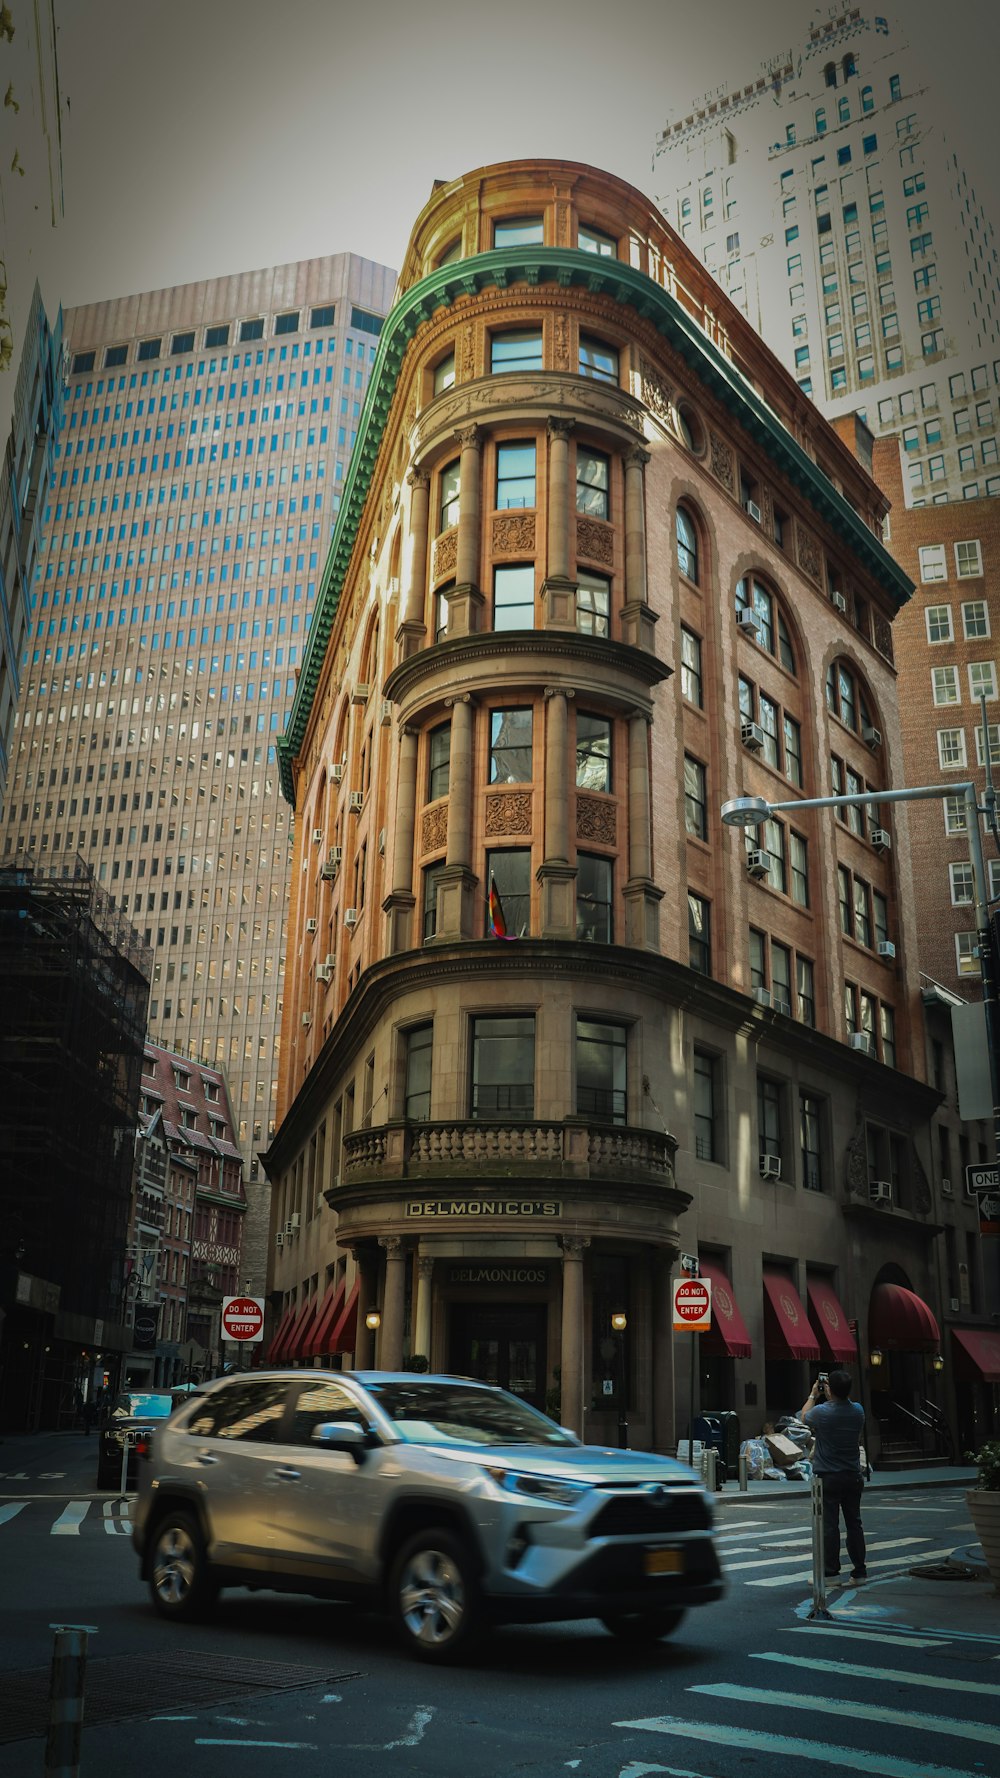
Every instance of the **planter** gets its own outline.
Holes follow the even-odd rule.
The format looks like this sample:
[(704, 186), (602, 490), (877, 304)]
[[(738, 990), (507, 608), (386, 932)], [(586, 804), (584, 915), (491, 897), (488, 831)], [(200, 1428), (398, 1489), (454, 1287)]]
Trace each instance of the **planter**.
[(984, 1558), (996, 1591), (1000, 1594), (1000, 1490), (977, 1489), (968, 1491), (966, 1497), (968, 1508), (978, 1537), (982, 1546)]

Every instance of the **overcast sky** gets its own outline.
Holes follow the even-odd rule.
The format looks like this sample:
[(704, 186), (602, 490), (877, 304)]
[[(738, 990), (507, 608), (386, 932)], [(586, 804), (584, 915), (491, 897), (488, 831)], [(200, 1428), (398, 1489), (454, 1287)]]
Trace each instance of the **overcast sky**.
[[(479, 0), (171, 0), (58, 0), (66, 217), (57, 239), (53, 297), (65, 306), (347, 249), (398, 268), (413, 221), (434, 183), (491, 162), (534, 155), (585, 161), (624, 177), (653, 197), (653, 137), (667, 120), (713, 86), (747, 84), (762, 60), (803, 40), (817, 7), (793, 0)], [(972, 177), (994, 194), (993, 213), (998, 228), (995, 83), (1000, 39), (998, 0), (903, 0), (907, 30), (934, 75), (942, 121), (962, 121)]]

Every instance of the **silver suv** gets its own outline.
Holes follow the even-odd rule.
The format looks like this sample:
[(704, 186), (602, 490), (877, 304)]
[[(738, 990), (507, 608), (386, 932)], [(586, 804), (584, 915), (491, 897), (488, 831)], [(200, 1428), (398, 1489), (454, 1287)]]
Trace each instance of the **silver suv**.
[(209, 1386), (157, 1430), (140, 1464), (133, 1538), (155, 1607), (167, 1618), (192, 1619), (208, 1609), (222, 1585), (277, 1589), (357, 1601), (390, 1614), (414, 1654), (438, 1662), (458, 1655), (483, 1624), (597, 1617), (615, 1634), (638, 1642), (661, 1638), (677, 1628), (686, 1607), (718, 1599), (724, 1590), (711, 1533), (712, 1503), (689, 1468), (663, 1456), (587, 1446), (516, 1397), (500, 1389), (461, 1378), (370, 1372), (285, 1372), (232, 1376)]

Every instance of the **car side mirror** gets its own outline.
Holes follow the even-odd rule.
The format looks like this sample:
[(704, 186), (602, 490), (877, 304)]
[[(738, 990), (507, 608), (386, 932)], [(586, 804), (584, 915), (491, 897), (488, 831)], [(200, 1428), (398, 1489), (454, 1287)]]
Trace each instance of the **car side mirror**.
[(364, 1461), (365, 1450), (371, 1440), (368, 1430), (354, 1423), (333, 1421), (319, 1424), (313, 1430), (312, 1441), (328, 1449), (350, 1452), (358, 1465)]

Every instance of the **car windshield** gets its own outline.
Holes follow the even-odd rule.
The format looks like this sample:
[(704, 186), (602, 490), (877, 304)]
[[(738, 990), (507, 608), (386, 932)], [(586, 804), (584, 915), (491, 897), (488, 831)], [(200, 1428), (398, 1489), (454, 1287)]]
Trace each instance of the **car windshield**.
[(117, 1419), (142, 1417), (150, 1419), (166, 1418), (171, 1414), (173, 1406), (173, 1397), (169, 1394), (134, 1392), (123, 1392), (117, 1398), (112, 1413), (112, 1418)]
[(413, 1381), (369, 1383), (368, 1390), (394, 1424), (402, 1439), (413, 1443), (499, 1445), (573, 1446), (577, 1440), (535, 1409), (506, 1392), (457, 1384)]

